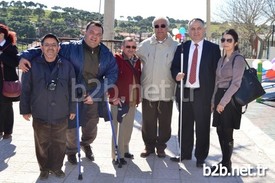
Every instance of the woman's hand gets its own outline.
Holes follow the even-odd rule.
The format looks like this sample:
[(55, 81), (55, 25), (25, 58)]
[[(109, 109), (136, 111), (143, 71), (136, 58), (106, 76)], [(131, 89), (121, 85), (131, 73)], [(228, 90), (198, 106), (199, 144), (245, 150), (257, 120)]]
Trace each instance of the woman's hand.
[(224, 106), (223, 106), (219, 104), (218, 105), (216, 109), (216, 110), (220, 115), (224, 110)]

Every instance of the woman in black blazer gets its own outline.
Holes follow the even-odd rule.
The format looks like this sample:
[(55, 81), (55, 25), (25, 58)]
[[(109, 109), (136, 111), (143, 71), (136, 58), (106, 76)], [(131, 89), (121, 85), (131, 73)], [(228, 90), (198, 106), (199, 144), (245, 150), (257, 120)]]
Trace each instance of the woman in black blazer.
[[(17, 54), (18, 54), (18, 50), (15, 44), (16, 42), (16, 37), (15, 32), (9, 31), (9, 29), (6, 25), (0, 24), (0, 62), (1, 66), (0, 79), (0, 92), (1, 90), (2, 92), (3, 83), (3, 79), (7, 80), (8, 81), (13, 81), (18, 80), (18, 76), (16, 72), (16, 67), (18, 66), (19, 60)], [(0, 138), (3, 137), (3, 139), (7, 139), (11, 138), (11, 135), (13, 131), (14, 120), (13, 105), (12, 101), (18, 101), (20, 97), (16, 98), (8, 98), (3, 96), (1, 92), (0, 93)], [(3, 75), (4, 72), (4, 77)]]

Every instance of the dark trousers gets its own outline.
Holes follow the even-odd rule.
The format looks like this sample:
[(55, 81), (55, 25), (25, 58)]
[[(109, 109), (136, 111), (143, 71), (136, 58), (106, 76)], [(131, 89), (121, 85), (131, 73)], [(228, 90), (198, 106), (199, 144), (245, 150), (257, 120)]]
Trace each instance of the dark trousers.
[(0, 102), (0, 133), (4, 132), (6, 134), (12, 134), (13, 130), (14, 120), (13, 103), (11, 102)]
[(44, 123), (37, 119), (33, 119), (34, 138), (35, 142), (35, 147), (36, 155), (40, 169), (40, 171), (46, 171), (50, 170), (54, 171), (59, 170), (62, 168), (65, 155), (66, 147), (66, 132), (68, 125), (68, 121), (67, 119), (63, 120), (56, 124), (54, 124)]
[[(182, 104), (182, 129), (181, 155), (187, 157), (192, 157), (192, 153), (194, 144), (194, 131), (195, 129), (196, 141), (195, 156), (198, 161), (203, 161), (207, 158), (209, 150), (210, 138), (210, 130), (211, 108), (210, 98), (208, 103), (204, 101), (208, 99), (202, 99), (201, 89), (195, 89), (193, 90), (186, 88), (184, 90), (184, 98)], [(180, 122), (179, 124), (178, 138), (180, 136)]]
[[(96, 103), (90, 105), (84, 104), (82, 109), (80, 113), (81, 120), (85, 120), (84, 121), (79, 123), (84, 124), (81, 128), (82, 132), (81, 143), (82, 146), (89, 146), (95, 139), (97, 135), (97, 125), (99, 120), (98, 109), (98, 103), (94, 102)], [(79, 129), (73, 128), (67, 130), (67, 148), (66, 153), (69, 155), (78, 153), (77, 152), (77, 141), (78, 143), (77, 134), (77, 130)]]
[(143, 98), (142, 105), (142, 137), (145, 144), (145, 148), (148, 150), (154, 150), (155, 146), (160, 151), (164, 150), (167, 146), (166, 144), (169, 139), (170, 139), (171, 135), (171, 120), (173, 105), (173, 101), (154, 101), (154, 102), (144, 99)]

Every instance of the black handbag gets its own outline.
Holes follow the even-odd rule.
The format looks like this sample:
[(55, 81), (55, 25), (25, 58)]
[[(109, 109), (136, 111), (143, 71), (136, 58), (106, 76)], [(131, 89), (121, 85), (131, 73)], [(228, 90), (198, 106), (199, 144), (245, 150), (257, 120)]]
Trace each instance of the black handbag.
[[(233, 96), (233, 101), (242, 106), (244, 106), (266, 93), (257, 77), (257, 71), (255, 68), (251, 68), (247, 62), (245, 58), (244, 57), (244, 61), (246, 62), (246, 68), (243, 75), (241, 85), (239, 89), (237, 91)], [(232, 66), (234, 65), (235, 57), (238, 56), (242, 56), (240, 55), (236, 55), (233, 60)]]

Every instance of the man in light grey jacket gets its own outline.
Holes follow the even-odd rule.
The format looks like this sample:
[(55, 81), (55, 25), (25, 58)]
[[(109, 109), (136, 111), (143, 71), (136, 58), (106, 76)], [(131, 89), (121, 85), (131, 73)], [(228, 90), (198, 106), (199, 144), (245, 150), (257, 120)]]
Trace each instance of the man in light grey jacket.
[(142, 95), (142, 137), (145, 144), (145, 150), (141, 153), (140, 157), (146, 157), (155, 152), (156, 147), (158, 157), (166, 157), (165, 150), (167, 141), (171, 138), (171, 120), (173, 104), (173, 99), (175, 88), (175, 83), (171, 75), (170, 69), (176, 48), (178, 44), (171, 36), (168, 32), (169, 28), (169, 20), (165, 17), (156, 17), (152, 23), (154, 30), (154, 34), (149, 38), (140, 43), (138, 46), (137, 54), (142, 61), (142, 73), (141, 77)]

